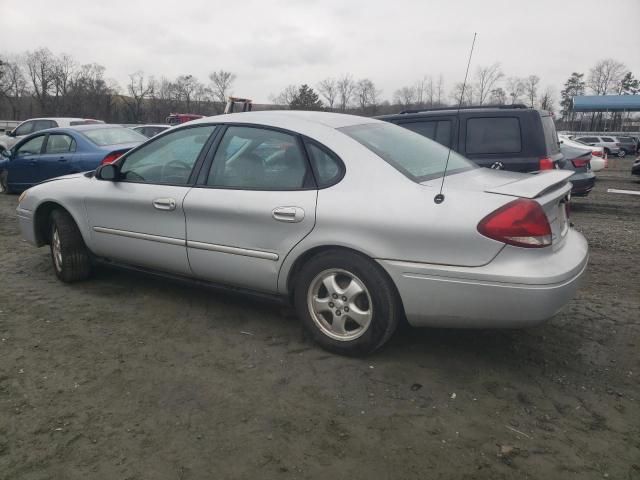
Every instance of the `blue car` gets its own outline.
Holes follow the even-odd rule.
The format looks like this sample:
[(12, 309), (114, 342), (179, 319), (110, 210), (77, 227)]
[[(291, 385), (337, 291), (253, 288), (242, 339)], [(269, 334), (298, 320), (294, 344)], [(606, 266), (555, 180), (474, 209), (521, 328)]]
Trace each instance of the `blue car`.
[(145, 136), (128, 128), (106, 124), (93, 124), (62, 128), (54, 128), (37, 132), (24, 138), (9, 150), (3, 151), (0, 160), (0, 186), (6, 192), (19, 192), (43, 181), (63, 175), (93, 170), (103, 163), (113, 162), (124, 153), (147, 140)]

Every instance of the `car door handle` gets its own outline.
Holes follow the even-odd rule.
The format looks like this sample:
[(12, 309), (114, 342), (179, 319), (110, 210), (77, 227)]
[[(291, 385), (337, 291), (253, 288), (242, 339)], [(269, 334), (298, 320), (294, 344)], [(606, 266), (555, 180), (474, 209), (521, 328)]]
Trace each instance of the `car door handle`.
[(175, 210), (176, 206), (176, 201), (171, 198), (160, 198), (153, 200), (152, 204), (156, 209), (160, 210), (171, 211)]
[(272, 210), (272, 216), (275, 220), (283, 222), (294, 223), (300, 222), (304, 219), (305, 213), (303, 209), (299, 207), (278, 207)]

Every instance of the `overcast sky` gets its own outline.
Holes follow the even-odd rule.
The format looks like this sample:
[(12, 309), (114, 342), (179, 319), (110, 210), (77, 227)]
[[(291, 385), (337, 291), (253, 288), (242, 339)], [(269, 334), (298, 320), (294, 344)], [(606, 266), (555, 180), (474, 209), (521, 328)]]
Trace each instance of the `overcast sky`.
[(27, 2), (2, 1), (0, 53), (13, 54), (46, 46), (55, 53), (69, 53), (80, 63), (98, 62), (107, 68), (106, 76), (125, 86), (129, 73), (141, 70), (148, 75), (172, 77), (189, 73), (204, 82), (211, 70), (226, 69), (238, 75), (232, 92), (263, 102), (289, 84), (307, 83), (314, 86), (325, 77), (351, 73), (355, 78), (370, 77), (388, 100), (397, 88), (411, 84), (425, 75), (444, 76), (446, 91), (462, 79), (474, 31), (479, 33), (471, 69), (499, 61), (506, 76), (540, 75), (542, 88), (550, 84), (558, 91), (572, 71), (586, 72), (599, 59), (612, 57), (626, 64), (636, 77), (640, 76), (640, 0), (552, 0), (405, 1), (401, 0), (265, 0), (245, 1), (195, 0), (169, 1), (111, 0), (103, 2), (82, 0), (31, 0)]

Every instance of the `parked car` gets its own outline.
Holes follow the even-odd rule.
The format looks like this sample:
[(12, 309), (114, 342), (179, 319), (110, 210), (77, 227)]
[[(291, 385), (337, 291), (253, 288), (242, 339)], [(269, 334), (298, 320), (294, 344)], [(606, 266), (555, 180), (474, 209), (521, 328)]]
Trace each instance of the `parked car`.
[(0, 136), (0, 152), (4, 150), (8, 150), (21, 139), (30, 134), (46, 129), (60, 127), (67, 127), (88, 124), (105, 123), (99, 120), (79, 118), (38, 118), (27, 120), (21, 123), (14, 129), (7, 134)]
[[(35, 246), (50, 245), (54, 273), (65, 283), (88, 278), (95, 258), (254, 291), (292, 301), (303, 324), (324, 348), (343, 354), (364, 354), (379, 348), (390, 338), (402, 316), (415, 326), (468, 327), (522, 327), (548, 320), (572, 298), (587, 264), (588, 246), (583, 236), (572, 228), (566, 218), (570, 171), (554, 170), (532, 175), (480, 168), (460, 155), (422, 136), (392, 124), (368, 118), (324, 112), (264, 111), (210, 117), (168, 130), (92, 173), (65, 176), (33, 187), (21, 196), (17, 211), (22, 236)], [(438, 194), (449, 157), (442, 199)]]
[(619, 157), (623, 157), (627, 154), (635, 154), (637, 147), (635, 142), (633, 138), (631, 137), (617, 136), (619, 137), (615, 137), (616, 142), (620, 145), (620, 151), (618, 154)]
[(172, 127), (171, 125), (159, 124), (149, 124), (147, 125), (142, 125), (131, 127), (130, 128), (135, 131), (143, 135), (148, 138), (150, 138)]
[(175, 113), (171, 113), (166, 119), (166, 123), (172, 126), (188, 122), (194, 120), (203, 118), (203, 115), (193, 114)]
[(573, 175), (569, 179), (572, 185), (571, 195), (582, 196), (587, 196), (592, 189), (595, 183), (595, 175), (591, 169), (590, 162), (593, 157), (591, 150), (584, 148), (578, 148), (562, 143), (560, 148), (564, 158), (559, 164), (562, 169), (573, 171)]
[(604, 158), (604, 147), (592, 146), (573, 140), (568, 135), (559, 134), (558, 137), (562, 145), (563, 144), (574, 148), (583, 149), (589, 149), (591, 153), (590, 165), (593, 172), (599, 171), (608, 167), (608, 159)]
[(634, 175), (640, 175), (640, 157), (633, 162), (631, 173)]
[(0, 185), (5, 192), (17, 192), (22, 191), (36, 184), (52, 178), (73, 173), (93, 170), (100, 164), (114, 161), (125, 152), (148, 139), (144, 136), (127, 128), (105, 124), (93, 124), (63, 128), (48, 129), (25, 137), (10, 150), (3, 151), (0, 163)]
[(603, 136), (574, 136), (573, 139), (582, 143), (586, 144), (590, 146), (598, 146), (603, 147), (606, 155), (615, 155), (624, 156), (624, 153), (621, 154), (620, 144), (616, 141), (615, 137)]

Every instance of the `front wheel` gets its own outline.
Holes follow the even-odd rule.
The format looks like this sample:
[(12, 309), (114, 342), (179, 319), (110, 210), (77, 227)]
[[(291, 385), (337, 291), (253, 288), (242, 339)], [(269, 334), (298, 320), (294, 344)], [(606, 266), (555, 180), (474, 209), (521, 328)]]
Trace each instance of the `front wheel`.
[(8, 186), (8, 173), (5, 169), (4, 171), (0, 172), (0, 193), (10, 193), (10, 190)]
[(56, 276), (64, 282), (70, 283), (86, 279), (90, 275), (92, 267), (90, 254), (85, 244), (81, 234), (74, 220), (68, 212), (61, 210), (54, 210), (51, 214), (50, 247), (53, 265)]
[(339, 251), (328, 251), (315, 256), (303, 266), (297, 278), (294, 293), (295, 308), (305, 327), (317, 342), (325, 349), (336, 353), (353, 356), (371, 353), (382, 346), (391, 336), (395, 330), (402, 314), (401, 306), (394, 286), (382, 268), (366, 257), (354, 253)]

